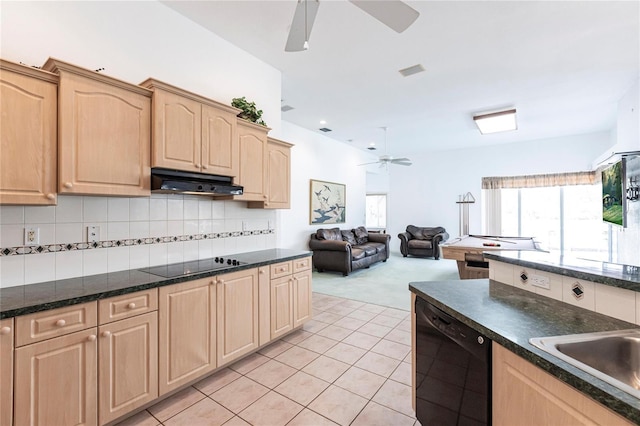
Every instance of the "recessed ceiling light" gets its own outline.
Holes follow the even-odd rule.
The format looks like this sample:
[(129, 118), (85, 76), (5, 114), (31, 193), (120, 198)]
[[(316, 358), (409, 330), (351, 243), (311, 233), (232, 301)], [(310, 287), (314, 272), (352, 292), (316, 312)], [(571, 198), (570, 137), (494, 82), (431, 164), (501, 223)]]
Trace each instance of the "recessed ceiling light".
[(323, 125), (325, 125), (327, 123), (326, 120), (320, 120), (320, 124)]
[(473, 117), (474, 120), (479, 129), (482, 134), (487, 134), (508, 131), (512, 131), (517, 129), (516, 116), (516, 109), (511, 109), (502, 111), (478, 115)]

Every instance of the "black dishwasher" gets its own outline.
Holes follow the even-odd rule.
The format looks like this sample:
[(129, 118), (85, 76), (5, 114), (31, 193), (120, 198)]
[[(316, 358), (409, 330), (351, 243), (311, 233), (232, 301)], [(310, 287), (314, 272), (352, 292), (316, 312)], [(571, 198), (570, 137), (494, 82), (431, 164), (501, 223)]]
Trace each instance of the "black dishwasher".
[(423, 426), (468, 425), (491, 425), (491, 340), (429, 303), (418, 297), (415, 302), (416, 320), (416, 416)]

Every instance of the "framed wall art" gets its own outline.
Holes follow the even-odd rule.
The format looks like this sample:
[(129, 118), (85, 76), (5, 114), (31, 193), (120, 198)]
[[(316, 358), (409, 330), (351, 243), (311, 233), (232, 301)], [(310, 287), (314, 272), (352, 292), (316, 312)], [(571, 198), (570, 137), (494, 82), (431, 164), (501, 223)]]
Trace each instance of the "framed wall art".
[(342, 184), (315, 180), (310, 180), (310, 224), (330, 224), (345, 223), (346, 213), (346, 185)]

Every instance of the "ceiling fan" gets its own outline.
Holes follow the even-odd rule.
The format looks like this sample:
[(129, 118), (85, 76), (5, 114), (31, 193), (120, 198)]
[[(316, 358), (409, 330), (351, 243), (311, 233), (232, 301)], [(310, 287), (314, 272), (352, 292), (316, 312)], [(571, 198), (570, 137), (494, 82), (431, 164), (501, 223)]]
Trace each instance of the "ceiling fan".
[(389, 164), (395, 164), (399, 165), (408, 166), (413, 165), (410, 159), (405, 157), (397, 158), (386, 154), (387, 144), (387, 127), (382, 127), (385, 133), (384, 142), (385, 154), (379, 157), (378, 161), (367, 163), (359, 164), (359, 166), (365, 165), (376, 164), (380, 164), (380, 167), (388, 167)]
[[(365, 0), (348, 0), (354, 5), (397, 32), (400, 33), (407, 29), (419, 16), (419, 12), (400, 0), (381, 0), (377, 1)], [(319, 6), (319, 0), (298, 0), (285, 49), (288, 52), (294, 52), (307, 50), (309, 45), (308, 43), (311, 31)]]

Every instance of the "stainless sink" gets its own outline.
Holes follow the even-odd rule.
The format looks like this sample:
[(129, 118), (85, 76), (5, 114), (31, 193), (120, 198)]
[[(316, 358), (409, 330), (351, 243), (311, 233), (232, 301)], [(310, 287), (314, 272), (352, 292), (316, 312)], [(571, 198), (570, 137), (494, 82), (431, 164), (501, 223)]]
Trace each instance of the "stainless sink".
[(640, 329), (632, 329), (607, 332), (601, 332), (537, 338), (530, 339), (531, 344), (604, 381), (640, 399)]

